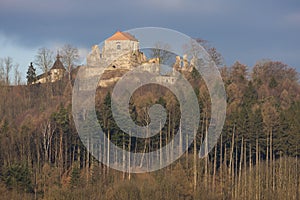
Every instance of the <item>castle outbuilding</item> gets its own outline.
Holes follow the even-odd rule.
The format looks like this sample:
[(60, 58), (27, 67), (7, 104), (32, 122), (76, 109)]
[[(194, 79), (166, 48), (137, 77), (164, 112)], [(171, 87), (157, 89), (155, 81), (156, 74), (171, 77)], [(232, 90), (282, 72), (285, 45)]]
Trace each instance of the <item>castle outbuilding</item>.
[(37, 77), (37, 81), (34, 83), (42, 83), (51, 82), (55, 82), (62, 79), (64, 77), (66, 70), (61, 61), (60, 60), (61, 56), (58, 54), (57, 53), (56, 60), (53, 65), (48, 72), (42, 74), (38, 76)]

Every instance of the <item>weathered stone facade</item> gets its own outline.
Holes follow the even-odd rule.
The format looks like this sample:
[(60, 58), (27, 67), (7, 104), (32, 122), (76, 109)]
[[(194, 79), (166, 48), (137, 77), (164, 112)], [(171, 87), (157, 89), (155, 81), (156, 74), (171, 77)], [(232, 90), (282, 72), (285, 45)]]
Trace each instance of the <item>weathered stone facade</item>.
[[(173, 71), (166, 75), (160, 75), (160, 69), (159, 58), (155, 58), (147, 59), (143, 52), (140, 51), (139, 46), (139, 41), (133, 36), (128, 33), (117, 31), (116, 33), (105, 41), (102, 49), (100, 49), (98, 45), (93, 45), (91, 53), (87, 57), (87, 66), (83, 66), (84, 72), (82, 78), (88, 79), (85, 82), (88, 84), (89, 77), (98, 76), (102, 73), (101, 79), (98, 85), (101, 87), (107, 87), (113, 84), (119, 80), (127, 71), (131, 70), (136, 67), (144, 71), (158, 75), (158, 82), (164, 82), (169, 84), (173, 84), (176, 82), (176, 78), (174, 74), (175, 71), (192, 71), (192, 67), (189, 63), (185, 54), (182, 61), (179, 56), (176, 57), (176, 61), (173, 67)], [(88, 85), (81, 86), (86, 90), (91, 89)]]
[(130, 40), (107, 40), (106, 39), (105, 44), (102, 50), (102, 55), (101, 53), (100, 58), (106, 58), (104, 59), (114, 60), (120, 56), (121, 55), (126, 54), (130, 52), (134, 53), (138, 53), (139, 47), (139, 43), (138, 41)]

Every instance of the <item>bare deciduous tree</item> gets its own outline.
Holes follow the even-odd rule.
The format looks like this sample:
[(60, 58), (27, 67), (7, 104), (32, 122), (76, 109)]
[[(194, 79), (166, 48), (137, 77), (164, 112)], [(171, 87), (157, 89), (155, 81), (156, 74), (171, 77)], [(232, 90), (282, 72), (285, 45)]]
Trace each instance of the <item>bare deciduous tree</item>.
[(13, 66), (13, 61), (11, 57), (5, 57), (4, 60), (4, 68), (5, 84), (7, 85), (11, 84), (10, 83), (9, 75)]
[(50, 49), (44, 48), (40, 48), (38, 51), (36, 56), (35, 57), (35, 61), (34, 63), (44, 72), (42, 73), (47, 73), (51, 66), (52, 66), (53, 62), (53, 53)]
[(159, 63), (163, 64), (167, 64), (170, 60), (172, 56), (171, 50), (171, 46), (168, 44), (160, 42), (158, 42), (155, 44), (155, 48), (151, 49), (150, 56), (152, 58), (159, 58)]
[(21, 83), (21, 74), (19, 70), (19, 66), (17, 63), (14, 67), (14, 84), (16, 85), (20, 85)]
[(62, 48), (61, 51), (62, 61), (64, 65), (67, 69), (68, 75), (69, 80), (71, 80), (71, 72), (74, 67), (74, 65), (76, 65), (79, 60), (79, 53), (78, 48), (75, 47), (69, 44), (65, 44)]
[(195, 39), (197, 43), (198, 43), (207, 51), (211, 58), (215, 63), (217, 66), (221, 66), (224, 63), (222, 55), (218, 52), (216, 48), (211, 46), (208, 42), (208, 41), (202, 39), (196, 38), (198, 39)]
[(4, 84), (5, 82), (5, 77), (4, 70), (3, 59), (0, 59), (0, 84)]

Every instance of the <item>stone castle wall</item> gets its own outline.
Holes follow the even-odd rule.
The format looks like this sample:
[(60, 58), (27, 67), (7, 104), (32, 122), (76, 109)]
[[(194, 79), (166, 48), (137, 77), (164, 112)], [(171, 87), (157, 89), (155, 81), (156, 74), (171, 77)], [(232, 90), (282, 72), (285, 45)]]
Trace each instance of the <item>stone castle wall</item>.
[[(93, 76), (97, 76), (102, 70), (106, 71), (104, 76), (99, 83), (99, 86), (106, 87), (114, 83), (120, 79), (125, 72), (139, 66), (143, 71), (147, 71), (155, 74), (160, 75), (160, 71), (159, 58), (152, 58), (148, 60), (147, 59), (143, 52), (139, 51), (139, 42), (131, 40), (106, 40), (102, 49), (100, 49), (98, 45), (93, 46), (91, 53), (87, 57), (87, 64), (85, 76), (87, 78)], [(193, 64), (188, 62), (186, 54), (182, 59), (178, 56), (176, 57), (176, 61), (173, 66), (173, 71), (187, 71), (191, 72), (193, 69)], [(167, 75), (162, 76), (158, 76), (159, 82), (163, 82), (173, 84), (176, 82), (176, 78), (172, 72)]]
[(120, 56), (120, 55), (127, 54), (130, 52), (135, 52), (139, 50), (139, 43), (138, 41), (126, 40), (115, 40), (111, 41), (105, 41), (104, 47), (103, 47), (101, 56), (99, 57), (104, 58), (110, 60), (114, 60)]

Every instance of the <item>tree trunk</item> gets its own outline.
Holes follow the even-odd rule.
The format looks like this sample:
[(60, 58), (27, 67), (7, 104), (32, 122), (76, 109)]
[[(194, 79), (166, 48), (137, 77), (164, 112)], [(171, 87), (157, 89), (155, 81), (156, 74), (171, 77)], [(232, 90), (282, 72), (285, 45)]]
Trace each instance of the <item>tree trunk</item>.
[[(131, 178), (131, 156), (130, 158), (131, 154), (129, 153), (128, 160), (128, 177), (129, 181)], [(131, 151), (131, 135), (130, 137), (131, 133), (129, 133), (129, 137), (128, 152), (132, 152)]]
[(126, 168), (125, 169), (126, 165), (126, 159), (125, 150), (126, 152), (125, 145), (125, 135), (123, 131), (122, 143), (123, 143), (122, 149), (123, 147), (122, 163), (123, 161), (123, 180), (125, 180), (125, 178), (126, 172), (125, 174)]
[(194, 156), (193, 168), (194, 182), (194, 191), (196, 191), (197, 187), (197, 152), (196, 137), (197, 131), (195, 128), (194, 133), (194, 150), (193, 148)]
[(212, 190), (214, 191), (216, 187), (216, 182), (215, 184), (216, 176), (216, 169), (217, 165), (216, 167), (217, 163), (217, 144), (215, 147), (214, 156), (214, 160), (213, 175), (213, 186)]
[(229, 174), (231, 174), (232, 168), (232, 162), (233, 156), (234, 146), (235, 132), (235, 126), (234, 124), (232, 131), (232, 135), (231, 148), (229, 158), (230, 156), (229, 161)]
[(163, 157), (162, 153), (163, 155), (162, 148), (162, 126), (160, 121), (160, 139), (159, 144), (160, 148), (159, 152), (160, 150), (160, 168), (162, 168)]
[(107, 175), (109, 173), (110, 163), (110, 132), (108, 129), (108, 135), (107, 150)]

